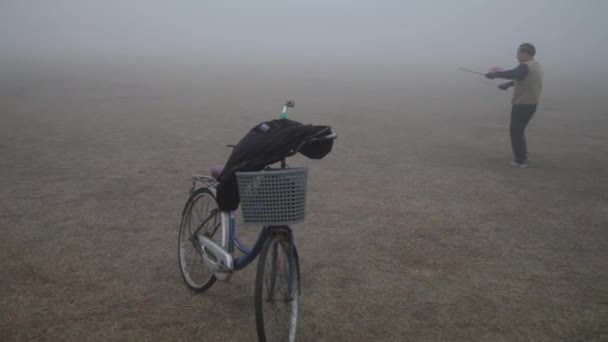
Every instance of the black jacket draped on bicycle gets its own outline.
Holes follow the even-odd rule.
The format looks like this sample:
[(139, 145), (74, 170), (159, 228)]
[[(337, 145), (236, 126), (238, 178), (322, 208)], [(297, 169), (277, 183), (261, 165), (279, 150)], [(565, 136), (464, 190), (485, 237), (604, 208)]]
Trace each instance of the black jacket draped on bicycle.
[(235, 172), (246, 171), (259, 171), (270, 165), (280, 161), (294, 152), (299, 148), (299, 153), (311, 159), (320, 159), (324, 157), (332, 150), (333, 140), (322, 140), (305, 143), (311, 139), (331, 134), (331, 128), (327, 126), (307, 125), (288, 119), (278, 119), (261, 123), (250, 130), (239, 142), (234, 148), (225, 165), (218, 179), (219, 183), (217, 189), (217, 201), (220, 209), (225, 211), (236, 210), (240, 202)]

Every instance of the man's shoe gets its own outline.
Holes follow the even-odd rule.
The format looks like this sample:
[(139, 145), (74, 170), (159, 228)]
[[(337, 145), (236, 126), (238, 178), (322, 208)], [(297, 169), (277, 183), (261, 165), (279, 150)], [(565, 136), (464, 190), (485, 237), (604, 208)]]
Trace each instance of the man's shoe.
[(524, 168), (528, 168), (529, 166), (527, 159), (526, 161), (522, 162), (523, 163), (518, 163), (515, 161), (511, 161), (509, 164), (509, 166), (514, 167)]

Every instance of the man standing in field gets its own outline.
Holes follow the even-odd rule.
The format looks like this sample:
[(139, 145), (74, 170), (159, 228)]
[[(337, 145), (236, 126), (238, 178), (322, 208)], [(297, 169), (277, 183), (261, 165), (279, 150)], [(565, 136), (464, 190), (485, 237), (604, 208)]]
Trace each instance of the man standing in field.
[(529, 166), (527, 155), (527, 147), (525, 135), (525, 129), (537, 109), (538, 100), (542, 90), (542, 82), (543, 74), (541, 66), (534, 58), (536, 51), (535, 47), (529, 43), (524, 43), (519, 46), (517, 53), (517, 58), (520, 64), (515, 69), (504, 71), (495, 71), (487, 73), (485, 76), (490, 79), (500, 78), (512, 80), (498, 86), (501, 90), (506, 90), (513, 86), (514, 88), (513, 92), (511, 116), (510, 129), (511, 142), (514, 156), (514, 160), (509, 165), (515, 167), (527, 168)]

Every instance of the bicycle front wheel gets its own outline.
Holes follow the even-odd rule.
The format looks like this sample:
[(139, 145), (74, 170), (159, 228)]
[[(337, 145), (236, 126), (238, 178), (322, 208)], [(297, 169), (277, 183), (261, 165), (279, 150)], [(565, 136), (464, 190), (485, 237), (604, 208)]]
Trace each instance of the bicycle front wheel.
[(299, 274), (299, 263), (295, 246), (287, 234), (279, 233), (268, 238), (264, 245), (259, 257), (256, 279), (255, 297), (256, 324), (259, 341), (295, 341), (299, 306), (300, 283)]
[(209, 189), (202, 188), (195, 191), (190, 197), (185, 206), (179, 231), (178, 244), (178, 254), (180, 270), (186, 284), (193, 290), (197, 292), (201, 292), (211, 287), (217, 279), (210, 271), (204, 263), (203, 256), (202, 247), (199, 240), (202, 235), (221, 244), (222, 232), (221, 221), (215, 197)]

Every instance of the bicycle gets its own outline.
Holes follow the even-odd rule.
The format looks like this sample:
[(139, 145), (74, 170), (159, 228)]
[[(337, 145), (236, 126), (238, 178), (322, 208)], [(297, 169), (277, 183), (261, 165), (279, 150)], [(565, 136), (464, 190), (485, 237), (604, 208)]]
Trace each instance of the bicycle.
[[(236, 233), (235, 211), (220, 211), (216, 198), (218, 178), (222, 171), (222, 166), (213, 167), (210, 175), (193, 175), (189, 197), (182, 212), (178, 241), (178, 251), (180, 271), (187, 286), (198, 293), (210, 288), (218, 280), (227, 281), (234, 272), (245, 268), (259, 256), (255, 284), (255, 309), (257, 334), (260, 341), (275, 340), (295, 341), (299, 311), (300, 279), (299, 259), (290, 225), (304, 220), (307, 168), (287, 168), (286, 159), (298, 153), (303, 146), (318, 141), (335, 139), (338, 135), (331, 133), (306, 139), (281, 159), (279, 170), (268, 167), (261, 171), (236, 173), (244, 222), (263, 225), (257, 240), (250, 249), (240, 241)], [(280, 118), (286, 118), (287, 109), (294, 106), (293, 101), (287, 101)], [(244, 256), (234, 257), (237, 249)]]

